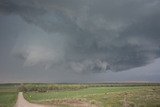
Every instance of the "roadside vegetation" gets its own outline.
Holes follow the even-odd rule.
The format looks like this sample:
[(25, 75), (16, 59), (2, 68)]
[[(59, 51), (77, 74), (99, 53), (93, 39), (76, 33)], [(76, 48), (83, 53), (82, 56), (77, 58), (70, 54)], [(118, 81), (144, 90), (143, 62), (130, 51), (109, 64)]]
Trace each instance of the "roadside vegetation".
[[(46, 92), (30, 91), (26, 92), (24, 95), (27, 100), (33, 103), (39, 103), (46, 104), (57, 105), (61, 107), (85, 107), (80, 104), (83, 104), (87, 102), (87, 104), (92, 104), (93, 107), (160, 107), (160, 88), (159, 84), (111, 84), (82, 84), (86, 87), (75, 89), (77, 90), (71, 90), (66, 88), (59, 90), (47, 90)], [(75, 86), (73, 85), (75, 84), (70, 84), (70, 88), (72, 85)], [(61, 87), (64, 85), (62, 84), (59, 86)]]
[(17, 92), (18, 94), (17, 89), (17, 84), (0, 84), (0, 107), (13, 107), (15, 105), (17, 98)]

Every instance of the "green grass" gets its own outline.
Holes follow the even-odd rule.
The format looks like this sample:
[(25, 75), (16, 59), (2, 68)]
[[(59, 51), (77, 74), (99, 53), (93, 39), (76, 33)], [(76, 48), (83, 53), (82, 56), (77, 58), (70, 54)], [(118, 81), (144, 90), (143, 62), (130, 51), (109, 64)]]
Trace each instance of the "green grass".
[(13, 84), (0, 84), (0, 107), (13, 107), (15, 105), (17, 97), (17, 87)]
[(94, 95), (94, 94), (98, 95), (99, 94), (103, 94), (107, 92), (123, 92), (125, 91), (137, 89), (137, 87), (126, 87), (128, 88), (124, 87), (90, 87), (92, 88), (83, 89), (76, 91), (61, 91), (59, 92), (55, 91), (54, 93), (54, 91), (43, 93), (33, 92), (25, 93), (25, 96), (29, 101), (34, 102), (44, 101), (48, 100), (59, 99), (74, 98), (79, 98), (84, 97), (90, 95)]
[(124, 98), (126, 98), (126, 104), (130, 105), (130, 107), (160, 107), (160, 86), (138, 86), (136, 87), (91, 87), (86, 89), (82, 89), (77, 91), (71, 91), (49, 92), (43, 93), (33, 92), (25, 93), (25, 98), (31, 102), (40, 103), (52, 103), (54, 99), (55, 100), (60, 99), (58, 100), (71, 99), (85, 99), (90, 102), (98, 102), (100, 107), (123, 107), (124, 103)]
[(95, 99), (94, 100), (101, 102), (102, 106), (103, 107), (123, 107), (124, 103), (124, 98), (126, 98), (126, 101), (129, 106), (130, 104), (130, 107), (160, 107), (160, 87), (139, 87), (139, 89), (135, 90), (129, 90), (125, 92), (117, 92), (119, 91), (115, 92), (110, 93), (110, 91), (108, 94), (96, 95), (91, 95), (86, 97), (87, 99), (91, 100)]
[(17, 95), (17, 93), (15, 92), (0, 92), (0, 107), (13, 107), (16, 101)]

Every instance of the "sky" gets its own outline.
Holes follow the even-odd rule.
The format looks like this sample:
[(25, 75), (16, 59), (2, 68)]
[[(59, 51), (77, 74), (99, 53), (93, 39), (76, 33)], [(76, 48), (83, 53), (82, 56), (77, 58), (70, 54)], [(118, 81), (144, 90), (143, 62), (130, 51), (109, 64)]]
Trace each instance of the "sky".
[(70, 83), (77, 82), (126, 82), (130, 81), (145, 82), (160, 82), (160, 6), (160, 0), (44, 0), (0, 0), (0, 82), (46, 82), (57, 83), (66, 82)]

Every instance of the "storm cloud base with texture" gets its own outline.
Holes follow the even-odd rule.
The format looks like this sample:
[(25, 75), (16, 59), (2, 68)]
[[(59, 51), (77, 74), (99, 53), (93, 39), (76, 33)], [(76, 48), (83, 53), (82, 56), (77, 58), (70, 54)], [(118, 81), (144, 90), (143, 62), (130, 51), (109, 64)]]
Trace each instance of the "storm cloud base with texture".
[[(0, 62), (2, 71), (10, 72), (11, 69), (15, 71), (32, 71), (59, 72), (60, 74), (65, 72), (78, 74), (79, 75), (84, 74), (88, 75), (90, 73), (100, 73), (110, 71), (117, 71), (115, 72), (131, 69), (137, 67), (144, 66), (152, 62), (156, 59), (160, 57), (160, 13), (160, 1), (156, 0), (152, 1), (148, 0), (137, 0), (131, 1), (121, 0), (117, 1), (105, 0), (81, 0), (77, 1), (73, 0), (68, 1), (64, 0), (59, 1), (55, 0), (45, 0), (47, 1), (39, 0), (0, 0), (0, 22), (2, 23), (0, 26), (0, 50), (4, 52), (0, 54), (2, 59)], [(10, 54), (4, 54), (4, 53), (9, 51)], [(11, 67), (2, 66), (6, 64)], [(5, 62), (1, 61), (5, 58)], [(12, 64), (13, 62), (17, 63)]]

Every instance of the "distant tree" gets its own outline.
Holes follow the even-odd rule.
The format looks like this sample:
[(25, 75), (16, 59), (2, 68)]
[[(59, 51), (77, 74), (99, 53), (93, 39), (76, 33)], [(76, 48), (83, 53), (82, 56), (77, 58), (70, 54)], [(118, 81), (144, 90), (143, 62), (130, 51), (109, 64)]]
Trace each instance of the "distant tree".
[(27, 88), (23, 85), (22, 84), (19, 88), (18, 86), (18, 91), (21, 92), (27, 92)]

